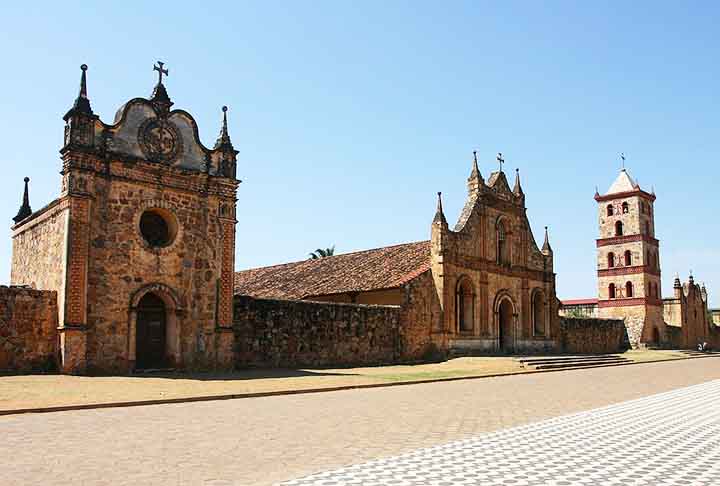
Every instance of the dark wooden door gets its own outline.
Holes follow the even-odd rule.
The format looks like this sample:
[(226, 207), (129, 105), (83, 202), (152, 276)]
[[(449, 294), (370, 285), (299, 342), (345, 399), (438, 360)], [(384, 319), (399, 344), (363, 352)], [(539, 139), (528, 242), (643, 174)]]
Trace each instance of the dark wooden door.
[(138, 306), (137, 314), (136, 341), (136, 368), (142, 369), (153, 368), (161, 368), (165, 366), (166, 340), (166, 316), (164, 302), (154, 294), (148, 294), (142, 298)]

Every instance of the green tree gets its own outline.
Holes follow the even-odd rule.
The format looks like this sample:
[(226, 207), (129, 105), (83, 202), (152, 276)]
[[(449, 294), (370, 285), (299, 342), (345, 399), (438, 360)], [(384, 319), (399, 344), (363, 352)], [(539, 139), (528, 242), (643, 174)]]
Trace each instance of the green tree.
[(310, 259), (314, 260), (331, 256), (333, 256), (335, 251), (335, 245), (332, 245), (334, 246), (324, 249), (316, 249), (314, 252), (310, 253)]

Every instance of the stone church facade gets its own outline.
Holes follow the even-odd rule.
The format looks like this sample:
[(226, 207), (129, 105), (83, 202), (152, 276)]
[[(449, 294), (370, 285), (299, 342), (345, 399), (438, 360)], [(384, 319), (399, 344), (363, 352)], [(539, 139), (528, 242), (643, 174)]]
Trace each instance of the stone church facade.
[(525, 196), (517, 173), (512, 190), (504, 172), (500, 170), (492, 173), (486, 184), (474, 156), (470, 177), (467, 183), (468, 193), (465, 205), (456, 225), (451, 229), (447, 223), (439, 193), (437, 211), (431, 225), (431, 240), (324, 258), (243, 271), (236, 274), (236, 295), (260, 299), (297, 300), (399, 306), (401, 311), (402, 340), (409, 344), (399, 353), (406, 357), (419, 357), (425, 347), (432, 346), (445, 352), (454, 350), (465, 353), (552, 351), (558, 348), (559, 322), (552, 251), (546, 234), (542, 250), (536, 245), (526, 213)]
[(159, 63), (157, 83), (150, 98), (134, 98), (121, 106), (111, 124), (104, 123), (92, 110), (87, 92), (87, 66), (83, 65), (79, 95), (65, 117), (65, 129), (59, 197), (38, 211), (31, 212), (27, 193), (12, 230), (13, 244), (11, 284), (56, 292), (58, 304), (58, 349), (60, 370), (71, 372), (126, 372), (139, 368), (233, 366), (232, 308), (235, 236), (236, 156), (224, 120), (216, 145), (210, 150), (199, 141), (197, 124), (188, 112), (173, 108), (162, 79), (167, 72)]

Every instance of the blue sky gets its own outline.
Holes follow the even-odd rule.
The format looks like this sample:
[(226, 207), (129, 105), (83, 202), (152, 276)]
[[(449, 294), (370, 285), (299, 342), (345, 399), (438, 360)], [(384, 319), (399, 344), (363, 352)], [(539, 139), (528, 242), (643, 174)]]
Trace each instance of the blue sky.
[(203, 142), (211, 146), (218, 132), (221, 105), (230, 106), (230, 134), (240, 154), (236, 267), (240, 269), (302, 259), (315, 248), (333, 245), (345, 252), (428, 238), (437, 191), (443, 191), (447, 218), (455, 221), (464, 201), (472, 149), (478, 150), (483, 175), (495, 169), (494, 154), (504, 152), (508, 171), (520, 168), (530, 219), (537, 241), (548, 224), (555, 257), (560, 298), (595, 296), (596, 185), (606, 191), (618, 172), (618, 152), (626, 152), (631, 173), (645, 186), (654, 185), (665, 295), (671, 295), (674, 273), (708, 283), (712, 306), (720, 306), (719, 198), (718, 193), (719, 38), (720, 4), (713, 2), (458, 2), (380, 1), (184, 3), (183, 2), (47, 2), (4, 4), (0, 46), (4, 67), (0, 82), (0, 136), (4, 173), (0, 192), (7, 237), (0, 239), (0, 274), (8, 282), (11, 245), (9, 226), (21, 199), (22, 177), (31, 176), (31, 205), (37, 210), (58, 194), (63, 117), (76, 95), (81, 63), (88, 63), (89, 93), (94, 111), (110, 123), (118, 106), (135, 96), (149, 96), (155, 79), (151, 65), (160, 58), (171, 69), (167, 87), (176, 106), (195, 115)]

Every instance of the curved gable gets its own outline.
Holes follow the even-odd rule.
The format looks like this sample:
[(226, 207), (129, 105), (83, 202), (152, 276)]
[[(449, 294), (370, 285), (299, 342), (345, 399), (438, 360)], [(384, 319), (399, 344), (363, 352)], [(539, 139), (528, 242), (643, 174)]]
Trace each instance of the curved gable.
[[(210, 150), (203, 146), (199, 138), (197, 123), (189, 113), (183, 110), (172, 110), (163, 117), (151, 101), (143, 98), (136, 98), (123, 105), (115, 116), (115, 125), (103, 127), (108, 151), (115, 154), (158, 162), (164, 162), (187, 170), (206, 171), (210, 162)], [(170, 154), (166, 160), (154, 153), (153, 149), (160, 138), (165, 138), (161, 142), (163, 147), (172, 147)], [(210, 173), (217, 172), (211, 165)]]

